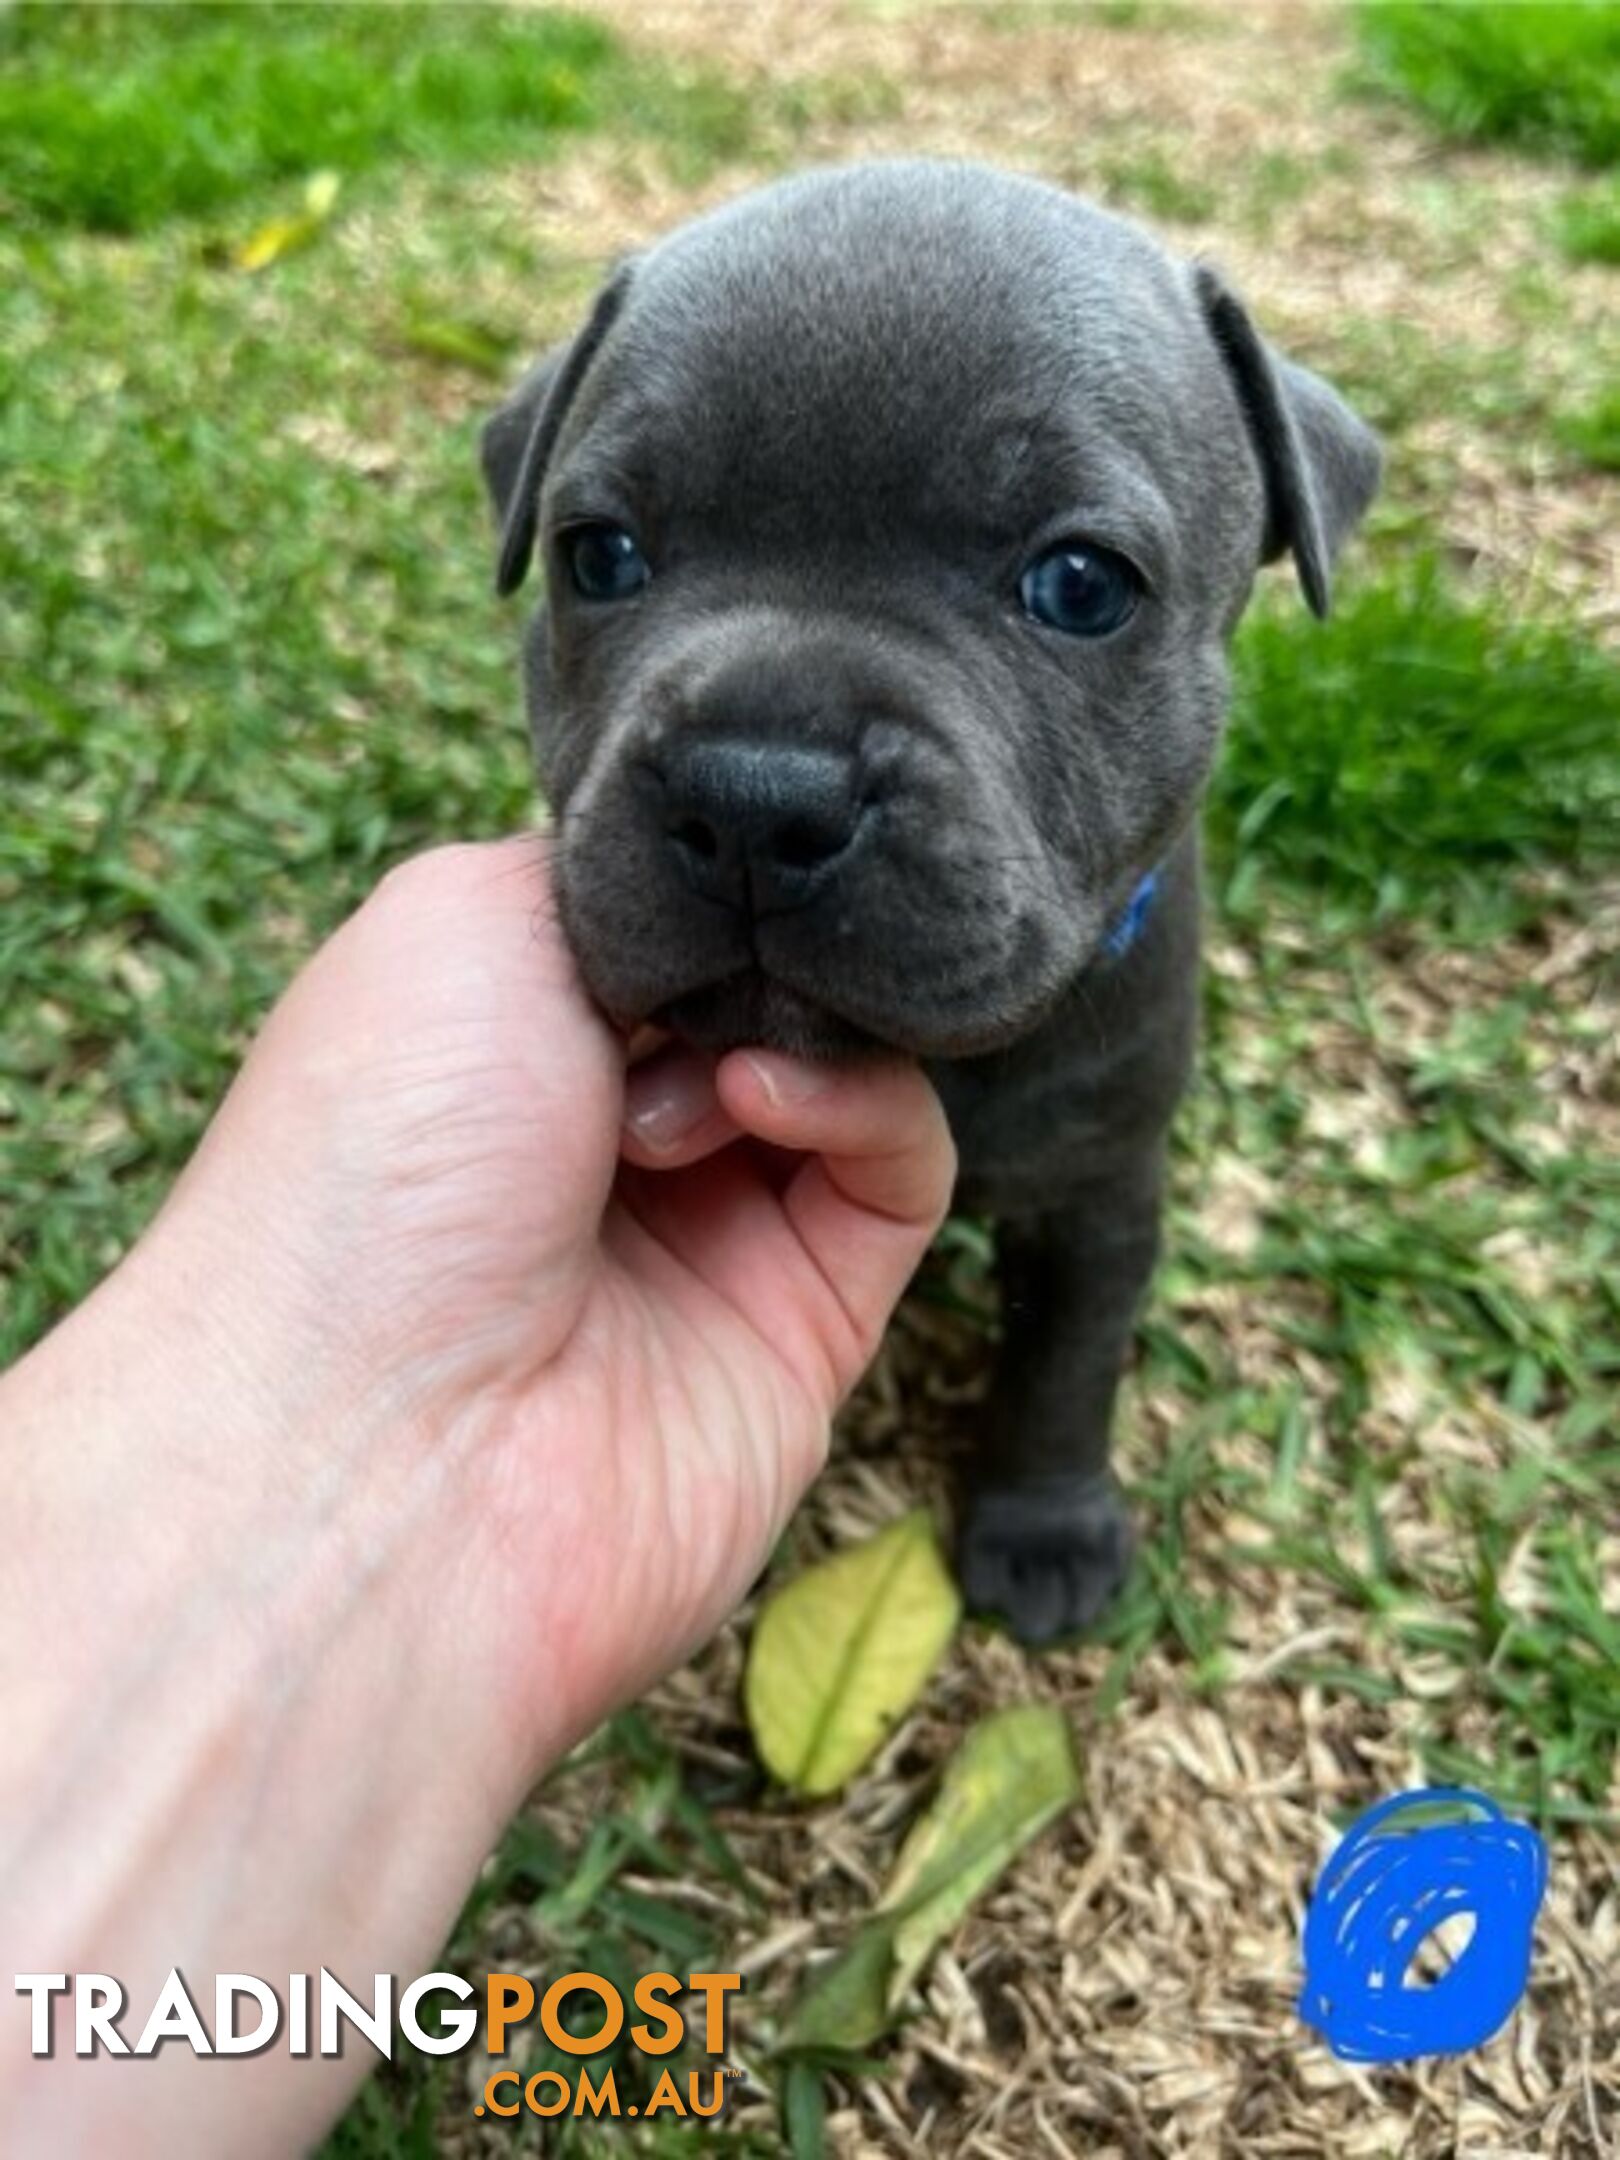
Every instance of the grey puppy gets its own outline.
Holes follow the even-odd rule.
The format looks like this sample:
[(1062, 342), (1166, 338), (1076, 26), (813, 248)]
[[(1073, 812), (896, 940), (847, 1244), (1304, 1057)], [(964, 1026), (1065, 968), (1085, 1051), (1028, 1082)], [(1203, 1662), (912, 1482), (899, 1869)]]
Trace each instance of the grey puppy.
[(1228, 699), (1227, 645), (1261, 563), (1290, 551), (1309, 605), (1326, 612), (1332, 562), (1378, 484), (1377, 442), (1326, 383), (1271, 351), (1213, 270), (1176, 261), (1142, 230), (1041, 183), (966, 164), (908, 160), (813, 173), (768, 187), (691, 223), (616, 269), (577, 336), (544, 357), (485, 428), (482, 460), (501, 526), (499, 590), (513, 592), (539, 546), (548, 594), (525, 643), (527, 692), (542, 780), (558, 821), (562, 917), (589, 986), (616, 1019), (659, 1022), (701, 1046), (766, 1044), (836, 1060), (890, 1046), (923, 1058), (942, 1094), (962, 1158), (959, 1204), (995, 1216), (1006, 1324), (986, 1431), (962, 1510), (957, 1559), (966, 1596), (1035, 1644), (1091, 1622), (1127, 1570), (1130, 1526), (1107, 1463), (1112, 1399), (1157, 1244), (1167, 1126), (1186, 1079), (1195, 1034), (1199, 936), (1198, 806)]

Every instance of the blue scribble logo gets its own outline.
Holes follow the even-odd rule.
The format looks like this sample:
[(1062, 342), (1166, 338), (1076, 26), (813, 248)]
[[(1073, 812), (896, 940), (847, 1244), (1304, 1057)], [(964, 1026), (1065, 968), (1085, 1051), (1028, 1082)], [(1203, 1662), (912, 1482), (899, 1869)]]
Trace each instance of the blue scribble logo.
[[(1419, 1788), (1376, 1803), (1353, 1824), (1322, 1870), (1303, 1930), (1304, 1983), (1299, 2011), (1342, 2061), (1398, 2062), (1471, 2050), (1494, 2036), (1518, 2005), (1528, 1984), (1534, 1924), (1545, 1889), (1548, 1862), (1544, 1841), (1531, 1826), (1508, 1819), (1489, 1797), (1467, 1788)], [(1445, 1920), (1471, 1914), (1474, 1931), (1448, 1969), (1430, 1984), (1404, 1984), (1420, 1946)], [(1432, 1816), (1436, 1809), (1472, 1810), (1470, 1820), (1399, 1820)]]

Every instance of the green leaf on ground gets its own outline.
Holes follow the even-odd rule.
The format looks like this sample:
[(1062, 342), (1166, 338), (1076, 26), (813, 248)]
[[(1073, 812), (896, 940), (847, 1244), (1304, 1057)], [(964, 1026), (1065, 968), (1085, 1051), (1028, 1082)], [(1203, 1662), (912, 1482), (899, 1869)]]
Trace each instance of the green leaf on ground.
[(880, 1909), (896, 1917), (888, 2003), (895, 2008), (937, 1943), (952, 1931), (970, 1906), (1019, 1852), (1079, 1798), (1080, 1774), (1068, 1721), (1054, 1705), (1020, 1703), (991, 1716), (971, 1732), (949, 1764), (934, 1804), (908, 1835)]
[(838, 2053), (866, 2048), (883, 2034), (890, 2023), (889, 1994), (894, 1962), (894, 1923), (890, 1918), (866, 1922), (845, 1948), (813, 1970), (792, 2009), (783, 2034), (783, 2048), (793, 2053)]
[(956, 1630), (961, 1604), (926, 1510), (915, 1510), (860, 1545), (805, 1572), (769, 1601), (754, 1633), (745, 1682), (746, 1712), (763, 1761), (778, 1781), (808, 1796), (825, 1795), (838, 1789), (868, 1760), (921, 1689)]
[(1054, 1705), (1023, 1704), (993, 1714), (973, 1730), (948, 1765), (934, 1803), (908, 1835), (879, 1908), (842, 1952), (815, 1970), (795, 2005), (784, 2033), (784, 2048), (796, 2053), (850, 2051), (868, 2047), (887, 2030), (926, 1959), (1013, 1859), (1079, 1797), (1080, 1774), (1068, 1721)]
[(466, 369), (490, 379), (499, 379), (504, 373), (518, 340), (510, 333), (492, 328), (482, 322), (435, 316), (414, 316), (407, 321), (403, 339), (408, 349), (426, 358)]

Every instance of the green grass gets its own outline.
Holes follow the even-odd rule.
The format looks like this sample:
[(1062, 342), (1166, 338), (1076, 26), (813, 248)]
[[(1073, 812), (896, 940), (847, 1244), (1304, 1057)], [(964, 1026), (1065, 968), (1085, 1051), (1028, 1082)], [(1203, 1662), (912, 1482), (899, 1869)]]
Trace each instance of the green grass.
[(1590, 166), (1612, 165), (1620, 156), (1620, 9), (1599, 0), (1360, 0), (1355, 16), (1367, 83), (1414, 103), (1445, 132), (1468, 140), (1503, 141), (1537, 151), (1567, 154)]
[(1078, 27), (1129, 30), (1183, 30), (1209, 26), (1208, 14), (1186, 0), (971, 0), (970, 14), (989, 29), (1013, 34), (1032, 28), (1049, 28), (1060, 24)]
[(1344, 145), (1333, 145), (1319, 154), (1307, 155), (1284, 149), (1268, 149), (1243, 158), (1240, 188), (1224, 199), (1214, 190), (1206, 216), (1218, 209), (1228, 216), (1237, 216), (1262, 235), (1268, 233), (1278, 214), (1307, 199), (1323, 179), (1357, 178), (1361, 163), (1356, 153)]
[[(1603, 1011), (1483, 952), (1466, 962), (1468, 989), (1438, 1031), (1415, 1030), (1402, 967), (1433, 963), (1439, 926), (1426, 914), (1383, 933), (1343, 939), (1297, 889), (1280, 886), (1241, 943), (1247, 970), (1210, 980), (1205, 1081), (1184, 1118), (1169, 1262), (1147, 1331), (1143, 1386), (1172, 1393), (1181, 1407), (1172, 1442), (1142, 1481), (1158, 1525), (1134, 1598), (1111, 1622), (1125, 1688), (1134, 1655), (1167, 1632), (1182, 1643), (1194, 1673), (1218, 1693), (1227, 1665), (1220, 1609), (1187, 1597), (1181, 1553), (1227, 1535), (1241, 1540), (1243, 1570), (1327, 1585), (1365, 1617), (1364, 1667), (1298, 1674), (1391, 1703), (1406, 1695), (1395, 1675), (1418, 1656), (1448, 1685), (1418, 1705), (1412, 1728), (1430, 1779), (1471, 1781), (1548, 1822), (1606, 1819), (1620, 1709), (1620, 1643), (1603, 1603), (1604, 1539), (1620, 1486), (1620, 1172), (1594, 1139), (1570, 1138), (1548, 1059), (1601, 1057), (1610, 1025)], [(1200, 1204), (1212, 1168), (1233, 1159), (1265, 1169), (1274, 1186), (1246, 1254), (1206, 1241)], [(1242, 1281), (1264, 1302), (1284, 1352), (1261, 1369), (1173, 1315)], [(1394, 1419), (1377, 1405), (1400, 1375), (1407, 1407)], [(1371, 1053), (1333, 1070), (1352, 1033)], [(1417, 1561), (1410, 1541), (1417, 1524), (1429, 1526)], [(1313, 1365), (1328, 1385), (1301, 1385)]]
[(1561, 442), (1585, 464), (1596, 471), (1606, 473), (1620, 472), (1620, 389), (1610, 388), (1584, 408), (1564, 413), (1558, 419), (1556, 431)]
[[(1540, 401), (1539, 388), (1528, 380), (1520, 353), (1507, 347), (1481, 348), (1459, 338), (1441, 339), (1415, 323), (1393, 315), (1345, 316), (1332, 327), (1333, 350), (1327, 372), (1361, 415), (1384, 436), (1395, 435), (1421, 421), (1462, 416), (1492, 427), (1522, 423), (1536, 414)], [(1387, 490), (1378, 513), (1386, 511), (1393, 492)]]
[[(207, 270), (180, 248), (141, 258), (65, 255), (16, 235), (0, 242), (0, 647), (0, 738), (6, 745), (7, 814), (0, 826), (0, 1145), (6, 1155), (1, 1246), (14, 1287), (0, 1319), (0, 1359), (85, 1286), (150, 1209), (257, 1017), (295, 959), (395, 854), (449, 831), (491, 832), (528, 814), (532, 795), (515, 713), (507, 630), (491, 608), (469, 429), (447, 428), (419, 403), (424, 370), (389, 355), (393, 310), (340, 299), (331, 263), (316, 252), (280, 268), (274, 293)], [(298, 443), (292, 422), (336, 413), (359, 440), (376, 425), (373, 398), (385, 370), (396, 475), (386, 480)]]
[[(665, 72), (591, 29), (515, 16), (457, 104), (409, 102), (451, 55), (440, 17), (265, 13), (147, 19), (116, 12), (0, 15), (0, 96), (27, 127), (1, 130), (0, 426), (0, 1363), (84, 1293), (140, 1229), (189, 1152), (278, 986), (391, 861), (441, 838), (508, 831), (534, 811), (511, 614), (494, 604), (474, 431), (502, 376), (578, 314), (601, 263), (548, 242), (474, 167), (559, 149), (591, 132), (694, 173), (743, 146), (766, 161), (824, 122), (891, 110), (884, 84), (787, 85), (777, 103), (719, 79)], [(1417, 1727), (1428, 1774), (1469, 1776), (1554, 1823), (1600, 1815), (1620, 1724), (1620, 1651), (1603, 1604), (1601, 1537), (1619, 1493), (1620, 1184), (1575, 1100), (1607, 1041), (1605, 1015), (1533, 965), (1620, 856), (1620, 686), (1615, 665), (1575, 628), (1458, 581), (1400, 489), (1343, 567), (1334, 620), (1314, 623), (1279, 569), (1238, 640), (1234, 719), (1211, 807), (1214, 902), (1235, 967), (1211, 974), (1205, 1074), (1182, 1123), (1171, 1257), (1144, 1333), (1142, 1382), (1175, 1402), (1174, 1432), (1144, 1469), (1145, 1567), (1107, 1629), (1114, 1660), (1096, 1709), (1128, 1708), (1135, 1659), (1169, 1642), (1194, 1685), (1219, 1695), (1229, 1665), (1227, 1604), (1193, 1565), (1242, 1527), (1241, 1568), (1330, 1591), (1365, 1629), (1365, 1660), (1342, 1648), (1299, 1664), (1296, 1682), (1398, 1705), (1407, 1657), (1452, 1676)], [(632, 1720), (600, 1743), (614, 1796), (577, 1844), (519, 1825), (477, 1891), (447, 1958), (482, 1971), (498, 1918), (527, 1956), (612, 1968), (670, 1957), (694, 1907), (656, 1894), (661, 1865), (729, 1895), (729, 1868), (656, 1732)], [(1530, 444), (1568, 426), (1571, 459), (1613, 443), (1614, 419), (1577, 368), (1538, 389), (1513, 355), (1338, 325), (1351, 386), (1388, 426), (1460, 410), (1460, 425)], [(329, 2160), (431, 2154), (466, 2110), (451, 2067), (414, 2060), (371, 2085), (329, 2144)], [(231, 270), (210, 229), (246, 229), (315, 166), (346, 173), (334, 216), (306, 249), (253, 278)], [(341, 75), (359, 53), (382, 87), (335, 152), (321, 100), (298, 93), (271, 127), (252, 120), (294, 49)], [(1208, 1237), (1199, 1205), (1211, 1169), (1236, 1156), (1271, 1182), (1253, 1249), (1238, 1257)], [(503, 105), (502, 71), (524, 39), (579, 86), (568, 116), (539, 129)], [(1381, 1389), (1410, 1362), (1479, 1445), (1448, 1455), (1416, 1417), (1392, 1439), (1375, 1417)], [(1263, 1369), (1198, 1312), (1215, 1292), (1261, 1317), (1294, 1362)], [(1425, 969), (1462, 973), (1441, 1025), (1414, 1034), (1399, 990)], [(965, 1304), (982, 1289), (983, 1240), (957, 1225), (942, 1265)], [(1324, 1098), (1350, 1117), (1374, 1090), (1395, 1106), (1363, 1145), (1319, 1125)], [(175, 87), (191, 67), (242, 124), (208, 136)], [(113, 83), (148, 157), (100, 161)], [(1404, 1506), (1445, 1532), (1419, 1564), (1399, 1534)], [(1256, 189), (1288, 200), (1311, 176), (1289, 162), (1261, 168)], [(87, 118), (52, 132), (71, 71)]]
[(1563, 252), (1571, 261), (1620, 266), (1620, 181), (1611, 181), (1569, 193), (1558, 208), (1556, 229)]
[(1235, 713), (1212, 801), (1211, 826), (1229, 876), (1228, 905), (1247, 913), (1278, 879), (1314, 889), (1359, 918), (1381, 922), (1415, 916), (1454, 928), (1471, 913), (1498, 928), (1513, 900), (1513, 873), (1552, 862), (1586, 875), (1620, 860), (1620, 667), (1573, 631), (1463, 601), (1431, 562), (1419, 557), (1374, 582), (1351, 570), (1335, 616), (1324, 626), (1303, 618), (1292, 597), (1258, 611), (1239, 640)]
[[(353, 175), (388, 161), (478, 163), (504, 155), (539, 156), (567, 137), (608, 122), (631, 132), (657, 117), (666, 84), (627, 65), (619, 42), (600, 24), (562, 12), (489, 6), (298, 6), (24, 6), (0, 15), (0, 211), (110, 232), (140, 232), (170, 217), (212, 215), (268, 185), (325, 169)], [(746, 134), (746, 109), (736, 94), (710, 83), (701, 116), (688, 104), (681, 133), (689, 142), (699, 117), (711, 149), (735, 154)]]
[(1156, 150), (1106, 162), (1102, 174), (1105, 199), (1124, 208), (1139, 209), (1162, 220), (1196, 223), (1209, 219), (1217, 200), (1213, 190), (1184, 172), (1180, 164)]
[[(406, 183), (433, 240), (409, 233), (382, 269), (347, 237), (350, 211), (384, 212), (398, 184), (385, 170), (351, 180), (319, 242), (256, 279), (231, 272), (180, 222), (118, 247), (28, 218), (0, 223), (0, 732), (7, 784), (0, 853), (0, 1361), (85, 1290), (149, 1214), (256, 1021), (297, 958), (398, 854), (456, 832), (494, 832), (533, 815), (532, 787), (517, 706), (510, 623), (493, 606), (473, 434), (499, 354), (535, 350), (588, 295), (601, 264), (553, 260), (501, 206), (461, 194), (453, 168), (427, 163)], [(158, 32), (76, 12), (26, 18), (6, 88), (65, 76), (103, 34), (152, 61), (240, 36), (284, 57), (287, 39), (443, 36), (405, 16), (379, 32), (368, 9), (328, 20), (242, 10), (225, 28), (174, 9)], [(679, 170), (707, 159), (748, 100), (728, 86), (622, 58), (614, 63), (636, 87), (630, 119)], [(536, 15), (513, 36), (575, 38)], [(232, 167), (209, 202), (231, 206), (239, 175)], [(483, 108), (473, 107), (467, 141), (485, 145)], [(381, 434), (385, 470), (367, 460)]]

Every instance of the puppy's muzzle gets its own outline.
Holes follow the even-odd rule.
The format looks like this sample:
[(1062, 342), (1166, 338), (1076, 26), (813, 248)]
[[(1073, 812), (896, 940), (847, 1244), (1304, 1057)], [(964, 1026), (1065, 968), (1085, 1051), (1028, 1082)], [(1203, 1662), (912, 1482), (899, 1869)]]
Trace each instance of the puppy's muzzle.
[(690, 888), (703, 898), (757, 919), (801, 908), (823, 895), (859, 852), (872, 827), (877, 805), (862, 781), (855, 757), (833, 747), (792, 745), (757, 738), (707, 735), (675, 738), (641, 761), (638, 777), (644, 815)]

